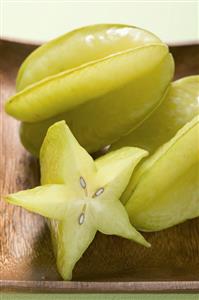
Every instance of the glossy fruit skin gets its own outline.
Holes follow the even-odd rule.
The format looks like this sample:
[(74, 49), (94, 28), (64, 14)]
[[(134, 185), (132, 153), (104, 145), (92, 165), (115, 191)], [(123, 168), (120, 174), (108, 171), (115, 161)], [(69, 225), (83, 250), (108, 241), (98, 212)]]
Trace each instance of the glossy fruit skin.
[[(135, 128), (157, 107), (173, 76), (174, 66), (173, 60), (166, 46), (162, 43), (156, 37), (141, 29), (118, 25), (98, 25), (82, 29), (75, 33), (70, 33), (73, 38), (73, 49), (75, 49), (77, 41), (82, 41), (81, 45), (85, 50), (85, 54), (89, 47), (88, 37), (90, 29), (96, 40), (92, 45), (88, 55), (80, 57), (79, 66), (69, 64), (70, 60), (68, 55), (63, 64), (64, 72), (60, 67), (60, 62), (55, 56), (56, 48), (59, 54), (59, 44), (68, 45), (68, 36), (64, 37), (48, 44), (42, 47), (30, 56), (20, 70), (17, 82), (19, 92), (6, 103), (6, 111), (13, 116), (25, 122), (21, 128), (20, 134), (22, 142), (29, 151), (38, 156), (39, 150), (44, 137), (49, 126), (60, 120), (65, 120), (80, 143), (84, 147), (90, 152), (94, 152), (115, 141)], [(42, 69), (38, 78), (39, 68), (44, 59), (44, 66), (51, 61), (53, 67)], [(60, 58), (64, 49), (60, 46)], [(100, 37), (104, 41), (100, 44)], [(29, 71), (30, 76), (25, 75)], [(96, 44), (100, 45), (98, 50)], [(75, 57), (77, 51), (72, 55)]]
[[(135, 51), (139, 54), (145, 52), (147, 57), (149, 52), (157, 56), (157, 52), (162, 48), (163, 56), (162, 61), (155, 66), (156, 73), (153, 65), (146, 71), (144, 76), (139, 76), (135, 79), (131, 80), (129, 84), (105, 95), (103, 97), (97, 98), (80, 105), (74, 109), (43, 121), (35, 123), (23, 123), (21, 130), (21, 140), (25, 147), (34, 154), (37, 155), (47, 130), (53, 123), (61, 120), (65, 120), (80, 143), (89, 153), (96, 151), (113, 142), (137, 125), (156, 107), (165, 91), (165, 84), (169, 82), (173, 73), (172, 57), (167, 53), (167, 49), (163, 46), (155, 45), (147, 47), (151, 50), (146, 47)], [(127, 66), (123, 69), (126, 74), (126, 69), (130, 63), (127, 60)], [(112, 74), (113, 81), (115, 84), (114, 74)], [(169, 68), (169, 73), (164, 71)], [(134, 100), (131, 96), (134, 95)]]
[(199, 216), (199, 114), (192, 121), (188, 123), (182, 128), (178, 132), (170, 141), (161, 147), (151, 156), (143, 162), (134, 174), (125, 192), (122, 197), (123, 202), (126, 203), (126, 208), (133, 225), (140, 230), (145, 231), (158, 231), (183, 222), (188, 219), (194, 218)]
[[(109, 104), (113, 97), (118, 101), (117, 106), (121, 107), (121, 97), (125, 99), (122, 105), (134, 103), (135, 107), (141, 111), (140, 105), (136, 101), (143, 101), (145, 107), (141, 110), (149, 109), (157, 99), (150, 101), (151, 93), (155, 99), (156, 95), (160, 96), (165, 89), (173, 73), (173, 61), (171, 55), (169, 55), (167, 45), (160, 44), (153, 44), (124, 51), (100, 60), (91, 62), (73, 69), (48, 77), (34, 84), (29, 86), (12, 97), (5, 105), (6, 111), (19, 120), (33, 123), (46, 120), (52, 117), (66, 112), (75, 110), (84, 104), (95, 101), (95, 110), (98, 110), (98, 106), (104, 98)], [(146, 91), (141, 90), (142, 84), (145, 84)], [(147, 91), (149, 101), (145, 100)], [(156, 82), (156, 91), (153, 91)], [(111, 102), (112, 111), (114, 108)], [(135, 100), (131, 100), (134, 95)]]
[(123, 137), (111, 146), (110, 151), (117, 149), (124, 146), (133, 146), (140, 147), (146, 149), (151, 153), (154, 153), (156, 149), (171, 139), (181, 127), (182, 127), (199, 113), (199, 74), (194, 76), (188, 76), (173, 82), (165, 95), (163, 100), (157, 109), (143, 122), (141, 126), (140, 126), (129, 134)]
[(37, 49), (25, 60), (20, 69), (16, 81), (17, 91), (20, 91), (29, 85), (34, 83), (49, 76), (57, 74), (66, 70), (72, 69), (81, 65), (98, 60), (125, 50), (134, 48), (153, 43), (161, 43), (160, 39), (150, 32), (140, 29), (136, 27), (122, 24), (98, 24), (80, 28), (72, 31), (61, 36), (43, 45)]

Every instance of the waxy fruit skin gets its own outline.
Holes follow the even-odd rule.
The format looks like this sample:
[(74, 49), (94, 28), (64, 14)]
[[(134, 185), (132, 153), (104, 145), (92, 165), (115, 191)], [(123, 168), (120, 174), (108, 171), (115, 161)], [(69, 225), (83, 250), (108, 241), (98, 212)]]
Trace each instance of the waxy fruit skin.
[(181, 128), (173, 138), (161, 147), (151, 156), (142, 163), (132, 177), (127, 188), (121, 198), (126, 208), (132, 223), (137, 229), (144, 231), (156, 231), (164, 229), (183, 222), (188, 219), (194, 218), (199, 216), (199, 114), (194, 119)]
[[(96, 25), (73, 32), (43, 46), (30, 55), (20, 69), (17, 81), (18, 93), (9, 99), (5, 107), (7, 113), (23, 122), (20, 135), (23, 144), (29, 151), (38, 156), (42, 142), (49, 126), (58, 121), (65, 120), (80, 144), (90, 153), (99, 150), (105, 146), (113, 143), (129, 132), (133, 130), (143, 122), (159, 104), (173, 76), (174, 68), (173, 58), (169, 52), (168, 47), (152, 34), (141, 29), (122, 25)], [(80, 52), (80, 47), (85, 50)]]
[(162, 43), (160, 39), (152, 33), (142, 29), (132, 26), (120, 24), (98, 24), (80, 28), (65, 34), (51, 41), (46, 43), (38, 48), (26, 58), (19, 70), (16, 82), (17, 91), (22, 91), (25, 87), (49, 76), (57, 74), (66, 70), (72, 69), (84, 64), (101, 59), (119, 52), (154, 43)]
[(177, 131), (181, 128), (188, 122), (192, 120), (199, 112), (199, 75), (194, 75), (192, 76), (188, 76), (173, 82), (172, 83), (159, 107), (141, 124), (138, 128), (129, 134), (123, 137), (111, 146), (110, 151), (118, 149), (125, 146), (133, 146), (142, 148), (147, 150), (150, 154), (155, 152), (156, 149), (171, 139), (175, 135)]

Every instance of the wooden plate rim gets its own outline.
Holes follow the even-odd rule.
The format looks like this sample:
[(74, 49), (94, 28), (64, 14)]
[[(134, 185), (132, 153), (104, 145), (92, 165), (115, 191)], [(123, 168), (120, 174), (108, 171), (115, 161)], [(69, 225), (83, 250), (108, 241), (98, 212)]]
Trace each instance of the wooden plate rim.
[(100, 293), (164, 293), (194, 293), (199, 292), (199, 281), (148, 281), (126, 282), (87, 282), (73, 281), (69, 282), (59, 281), (22, 281), (4, 280), (0, 280), (0, 291), (6, 292), (10, 291), (21, 292), (30, 292), (43, 293), (47, 292), (56, 293)]

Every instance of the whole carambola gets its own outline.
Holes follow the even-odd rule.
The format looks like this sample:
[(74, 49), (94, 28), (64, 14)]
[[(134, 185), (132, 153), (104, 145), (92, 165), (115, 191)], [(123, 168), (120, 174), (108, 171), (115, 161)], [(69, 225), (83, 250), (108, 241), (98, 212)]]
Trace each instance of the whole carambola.
[(192, 120), (199, 112), (199, 74), (194, 76), (188, 76), (173, 82), (172, 83), (159, 107), (152, 113), (150, 117), (146, 120), (137, 128), (129, 134), (123, 137), (111, 146), (110, 150), (114, 150), (126, 146), (133, 146), (140, 147), (146, 149), (151, 153), (154, 153), (157, 148), (165, 143), (171, 139), (181, 127), (182, 127), (188, 122)]
[(194, 119), (181, 128), (172, 139), (157, 150), (154, 154), (144, 161), (133, 175), (127, 188), (122, 197), (122, 201), (126, 204), (126, 208), (132, 223), (136, 228), (145, 231), (156, 231), (161, 230), (195, 217), (199, 217), (199, 114)]
[(62, 119), (66, 121), (78, 141), (90, 152), (96, 151), (105, 146), (112, 143), (136, 127), (156, 108), (165, 92), (172, 78), (174, 66), (172, 57), (169, 53), (168, 47), (152, 34), (144, 30), (134, 27), (123, 25), (95, 25), (76, 30), (44, 45), (31, 54), (22, 65), (17, 78), (17, 87), (18, 93), (7, 102), (6, 111), (14, 117), (24, 122), (21, 128), (21, 139), (25, 147), (34, 154), (38, 155), (40, 147), (49, 126)]

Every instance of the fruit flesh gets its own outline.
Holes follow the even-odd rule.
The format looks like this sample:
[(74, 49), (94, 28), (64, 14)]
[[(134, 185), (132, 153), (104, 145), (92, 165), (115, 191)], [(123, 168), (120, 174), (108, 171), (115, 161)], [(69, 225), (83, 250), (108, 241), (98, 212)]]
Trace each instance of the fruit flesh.
[(50, 127), (41, 149), (40, 155), (41, 175), (41, 186), (33, 189), (12, 194), (7, 196), (6, 200), (13, 204), (18, 205), (47, 217), (53, 243), (53, 247), (57, 260), (58, 271), (66, 281), (72, 279), (72, 271), (75, 265), (94, 238), (97, 230), (107, 234), (115, 234), (135, 241), (147, 247), (151, 246), (137, 230), (131, 225), (126, 211), (119, 199), (128, 182), (135, 167), (143, 157), (147, 155), (147, 151), (137, 148), (125, 147), (95, 161), (91, 157), (78, 143), (63, 120)]
[(161, 43), (160, 39), (151, 33), (132, 26), (116, 24), (101, 24), (97, 25), (89, 26), (75, 30), (47, 43), (40, 47), (35, 51), (25, 60), (20, 69), (17, 78), (17, 92), (32, 84), (44, 78), (81, 65), (92, 61), (100, 59), (125, 50), (134, 48), (151, 43)]
[[(105, 88), (106, 83), (109, 88), (112, 80), (114, 88), (103, 96), (94, 98), (79, 106), (60, 115), (41, 122), (33, 123), (23, 123), (21, 129), (21, 138), (22, 142), (27, 149), (37, 156), (44, 137), (49, 126), (55, 122), (64, 119), (67, 123), (75, 136), (83, 147), (90, 152), (96, 151), (118, 139), (127, 132), (135, 127), (157, 106), (169, 83), (173, 75), (173, 61), (166, 47), (162, 45), (152, 45), (121, 54), (117, 58), (117, 67), (116, 64), (116, 57), (110, 59), (114, 64), (111, 72), (104, 74), (104, 68), (102, 69), (101, 78), (103, 78), (101, 88), (99, 81), (100, 77), (94, 81), (92, 73), (93, 90), (95, 94), (97, 89), (100, 91)], [(79, 92), (81, 94), (87, 83), (90, 87), (90, 83), (85, 78), (85, 84)], [(28, 106), (29, 113), (33, 116), (33, 111)], [(45, 110), (45, 105), (42, 105), (42, 111)], [(20, 115), (24, 109), (21, 106)], [(148, 61), (149, 57), (152, 57), (149, 64)], [(50, 100), (46, 97), (46, 101)], [(51, 90), (49, 85), (49, 92)]]
[(199, 216), (199, 116), (196, 116), (192, 121), (188, 123), (167, 143), (161, 147), (141, 165), (132, 177), (126, 190), (122, 197), (123, 203), (126, 203), (126, 208), (132, 223), (136, 228), (145, 231), (158, 231), (172, 226), (192, 218)]
[(160, 146), (171, 139), (180, 128), (182, 127), (199, 113), (199, 75), (194, 76), (189, 76), (176, 81), (172, 83), (168, 91), (160, 105), (142, 125), (128, 135), (123, 137), (111, 146), (110, 150), (114, 150), (126, 146), (131, 146), (140, 147), (146, 149), (151, 153), (152, 153)]

